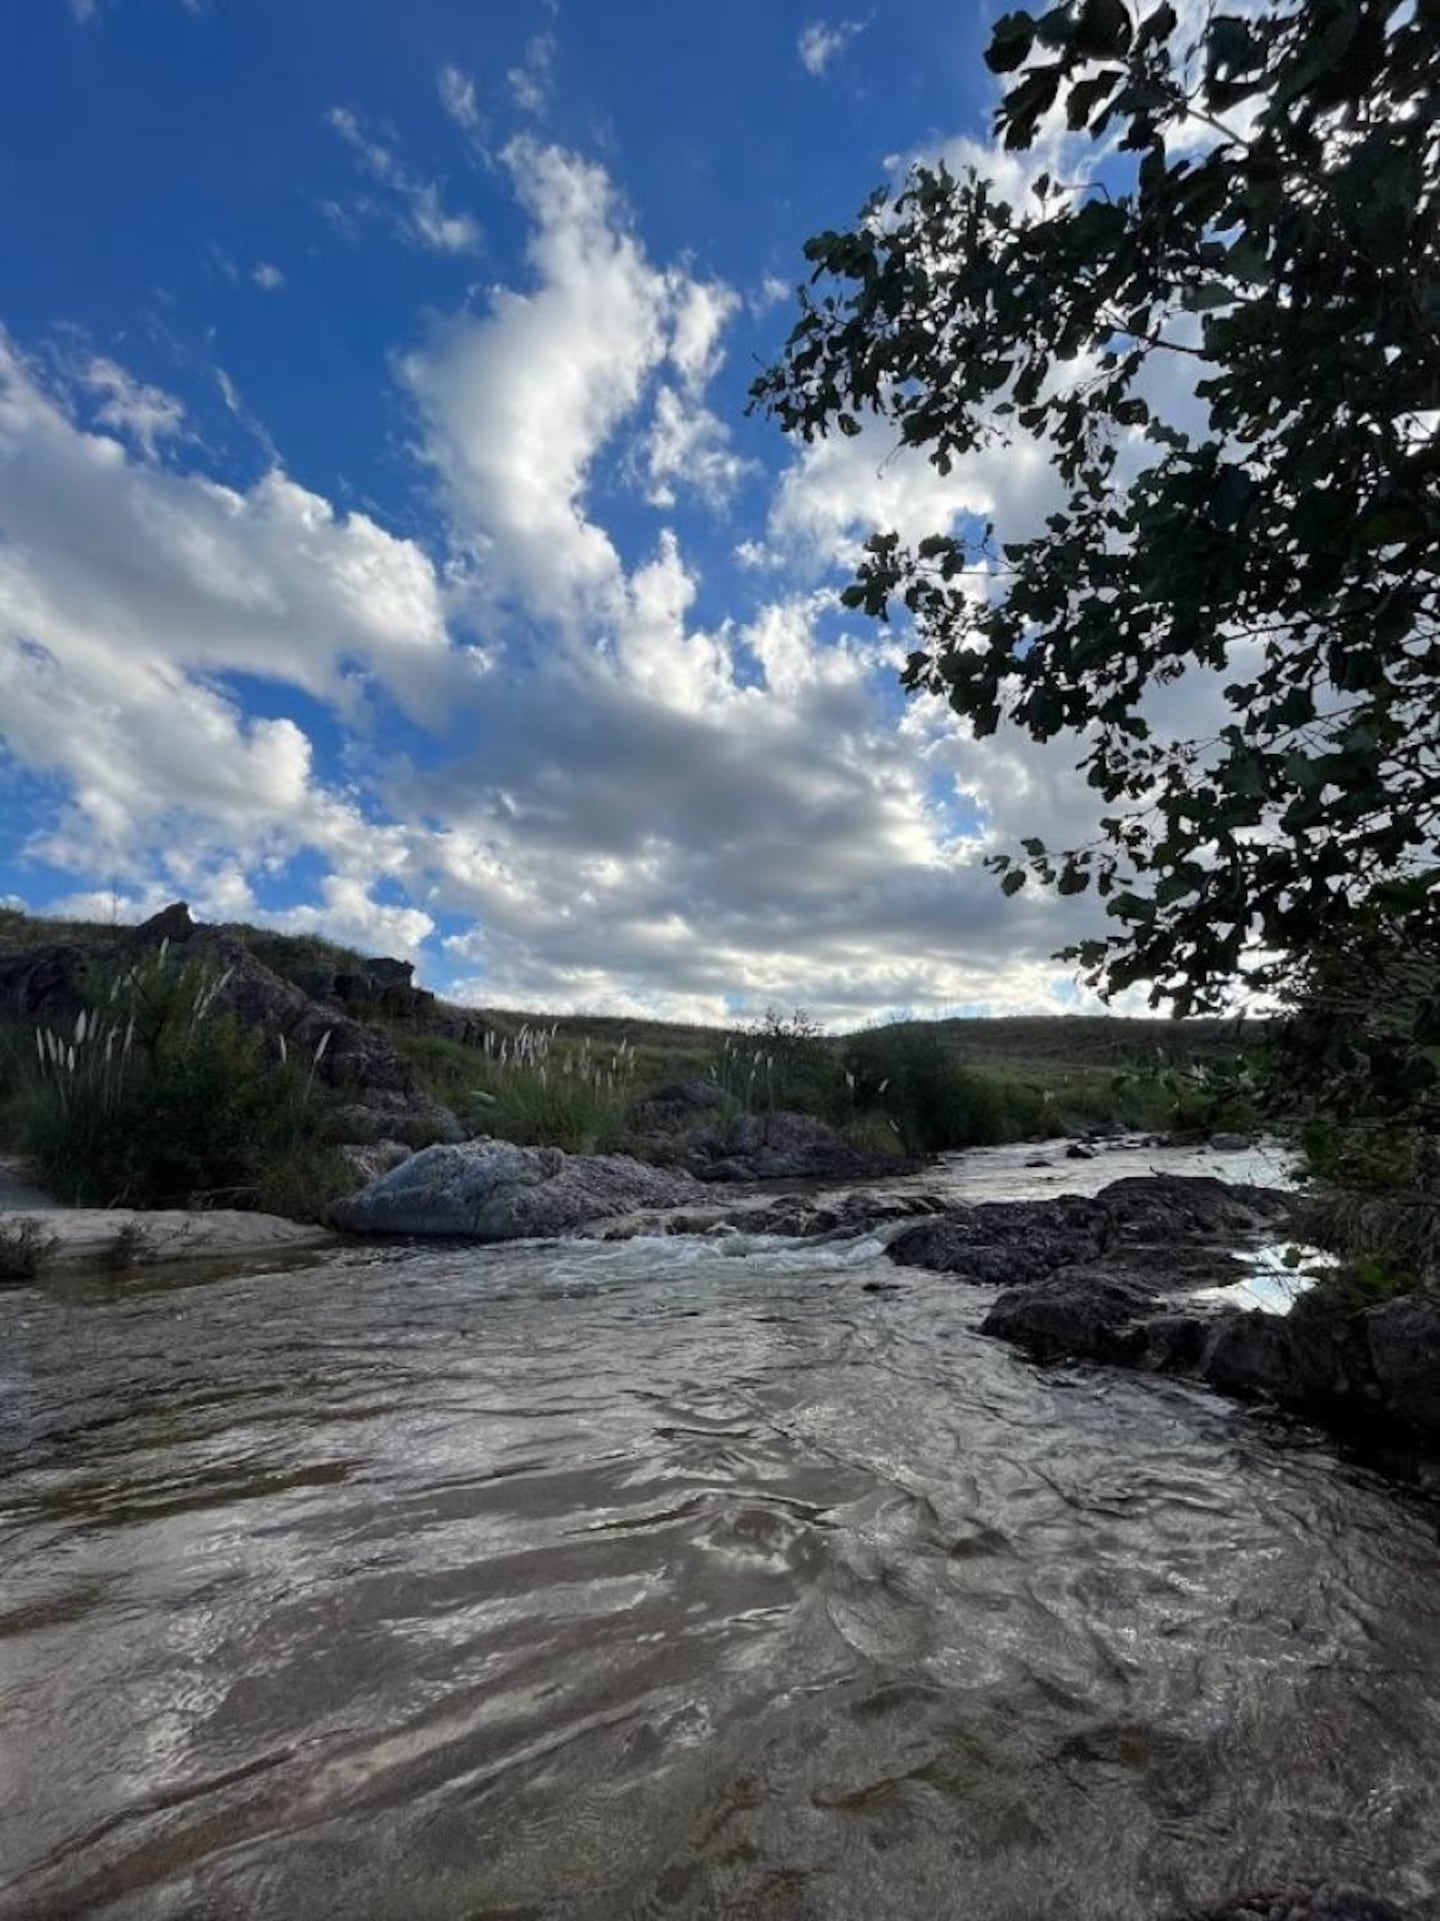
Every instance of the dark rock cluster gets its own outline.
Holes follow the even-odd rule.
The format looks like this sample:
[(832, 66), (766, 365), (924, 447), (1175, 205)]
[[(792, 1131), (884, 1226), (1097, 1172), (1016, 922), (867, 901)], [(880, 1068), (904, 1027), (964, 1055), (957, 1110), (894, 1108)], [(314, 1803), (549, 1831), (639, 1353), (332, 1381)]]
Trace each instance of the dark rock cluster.
[(1235, 1398), (1275, 1403), (1332, 1425), (1410, 1438), (1426, 1448), (1440, 1447), (1440, 1285), (1429, 1285), (1395, 1299), (1366, 1304), (1329, 1285), (1303, 1292), (1287, 1316), (1240, 1308), (1216, 1293), (1242, 1276), (1234, 1254), (1261, 1235), (1285, 1233), (1292, 1198), (1271, 1189), (1227, 1184), (1213, 1178), (1158, 1175), (1121, 1179), (1090, 1200), (1073, 1196), (945, 1209), (903, 1230), (889, 1244), (891, 1259), (1003, 1290), (987, 1314), (982, 1331), (1017, 1346), (1039, 1362), (1078, 1360), (1188, 1377)]
[[(464, 1131), (453, 1114), (422, 1091), (411, 1065), (380, 1029), (346, 1014), (339, 998), (320, 999), (270, 968), (232, 931), (194, 923), (185, 903), (176, 903), (98, 950), (107, 961), (139, 960), (168, 943), (205, 962), (220, 983), (214, 1005), (294, 1058), (314, 1061), (317, 1079), (344, 1095), (339, 1122), (342, 1137), (359, 1143), (393, 1139), (411, 1146), (463, 1138)], [(65, 941), (0, 956), (0, 1015), (60, 1024), (71, 1022), (85, 1004), (86, 983), (98, 957), (95, 945)], [(389, 960), (365, 963), (378, 983), (383, 977), (393, 990), (409, 983), (409, 964)], [(328, 975), (319, 984), (331, 989), (336, 982)]]

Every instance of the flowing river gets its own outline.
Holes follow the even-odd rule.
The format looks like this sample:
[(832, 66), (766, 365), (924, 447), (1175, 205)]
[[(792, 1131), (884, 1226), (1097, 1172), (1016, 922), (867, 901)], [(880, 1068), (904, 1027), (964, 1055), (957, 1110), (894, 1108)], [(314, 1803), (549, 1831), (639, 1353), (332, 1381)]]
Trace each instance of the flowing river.
[[(215, 1278), (97, 1277), (0, 1296), (0, 1915), (286, 1921), (659, 1921), (1145, 1921), (1296, 1871), (1331, 1872), (1440, 1916), (1440, 1598), (1435, 1503), (1345, 1462), (1313, 1436), (1181, 1386), (1090, 1370), (1040, 1371), (978, 1334), (986, 1294), (885, 1260), (877, 1240), (820, 1245), (739, 1239), (340, 1251), (300, 1268)], [(1000, 1152), (941, 1170), (956, 1192), (995, 1196), (1084, 1188), (1176, 1157), (1131, 1156), (1042, 1173)]]

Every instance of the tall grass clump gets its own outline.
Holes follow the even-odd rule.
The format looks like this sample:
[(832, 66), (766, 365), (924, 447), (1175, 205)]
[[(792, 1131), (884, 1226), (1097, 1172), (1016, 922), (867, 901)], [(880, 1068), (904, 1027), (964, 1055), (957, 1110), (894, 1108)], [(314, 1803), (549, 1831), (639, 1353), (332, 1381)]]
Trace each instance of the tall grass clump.
[(241, 1026), (220, 1002), (229, 978), (198, 961), (177, 961), (166, 946), (97, 986), (72, 1024), (36, 1026), (28, 1073), (10, 1101), (8, 1132), (56, 1197), (85, 1205), (249, 1207), (301, 1215), (317, 1213), (340, 1187), (340, 1171), (325, 1137), (330, 1096), (317, 1078), (329, 1034), (301, 1059), (292, 1059), (283, 1036), (267, 1037)]
[(554, 1146), (576, 1154), (611, 1150), (624, 1140), (633, 1095), (635, 1058), (633, 1047), (624, 1037), (611, 1046), (594, 1046), (588, 1037), (573, 1045), (558, 1041), (558, 1022), (547, 1026), (524, 1023), (514, 1035), (486, 1034), (481, 1045), (472, 1123), (480, 1119), (487, 1131), (518, 1144)]
[(853, 1103), (847, 1094), (844, 1065), (820, 1022), (801, 1007), (787, 1014), (771, 1007), (755, 1025), (726, 1038), (707, 1072), (719, 1089), (747, 1114), (768, 1114), (783, 1110), (803, 1112), (838, 1124), (852, 1118)]

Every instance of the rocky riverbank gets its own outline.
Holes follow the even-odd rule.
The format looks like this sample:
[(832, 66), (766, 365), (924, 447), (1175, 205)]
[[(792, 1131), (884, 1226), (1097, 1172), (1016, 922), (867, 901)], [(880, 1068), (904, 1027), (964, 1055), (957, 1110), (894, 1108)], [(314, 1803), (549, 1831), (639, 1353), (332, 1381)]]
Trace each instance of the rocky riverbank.
[(1367, 1301), (1330, 1282), (1302, 1291), (1287, 1315), (1238, 1305), (1225, 1297), (1243, 1278), (1246, 1252), (1293, 1232), (1294, 1197), (1280, 1190), (1199, 1177), (1151, 1175), (1114, 1181), (1097, 1195), (926, 1209), (928, 1217), (895, 1233), (888, 1247), (892, 1261), (952, 1274), (960, 1282), (1001, 1289), (982, 1329), (1041, 1362), (1089, 1362), (1193, 1379), (1236, 1399), (1278, 1405), (1328, 1426), (1440, 1453), (1440, 1288), (1433, 1283), (1391, 1300)]
[(687, 1174), (653, 1168), (621, 1156), (583, 1158), (492, 1141), (426, 1149), (333, 1209), (334, 1224), (350, 1232), (502, 1240), (579, 1234), (614, 1239), (680, 1234), (834, 1241), (880, 1235), (896, 1268), (923, 1268), (999, 1292), (982, 1330), (1041, 1362), (1084, 1361), (1192, 1379), (1236, 1399), (1276, 1404), (1321, 1422), (1440, 1452), (1440, 1290), (1428, 1289), (1367, 1305), (1329, 1284), (1303, 1292), (1288, 1315), (1240, 1305), (1232, 1298), (1260, 1246), (1293, 1235), (1295, 1197), (1281, 1188), (1156, 1172), (1117, 1179), (1093, 1194), (960, 1205), (940, 1191), (889, 1189), (757, 1195), (722, 1200)]
[[(684, 1234), (837, 1241), (879, 1235), (896, 1271), (919, 1267), (998, 1292), (981, 1330), (1042, 1363), (1085, 1362), (1190, 1379), (1241, 1401), (1272, 1403), (1328, 1425), (1432, 1453), (1440, 1451), (1440, 1289), (1432, 1285), (1388, 1301), (1360, 1301), (1329, 1284), (1304, 1292), (1287, 1315), (1241, 1305), (1233, 1296), (1257, 1247), (1294, 1236), (1294, 1196), (1281, 1189), (1199, 1175), (1156, 1173), (1118, 1178), (1087, 1194), (960, 1204), (952, 1194), (910, 1179), (867, 1190), (727, 1193), (683, 1168), (658, 1166), (626, 1155), (581, 1156), (485, 1138), (396, 1151), (397, 1166), (357, 1159), (357, 1176), (375, 1175), (330, 1209), (328, 1227), (353, 1235), (504, 1241)], [(270, 1254), (321, 1244), (328, 1231), (254, 1213), (13, 1208), (2, 1214), (7, 1278), (22, 1279), (56, 1266), (118, 1266)], [(827, 1166), (801, 1150), (801, 1166)]]

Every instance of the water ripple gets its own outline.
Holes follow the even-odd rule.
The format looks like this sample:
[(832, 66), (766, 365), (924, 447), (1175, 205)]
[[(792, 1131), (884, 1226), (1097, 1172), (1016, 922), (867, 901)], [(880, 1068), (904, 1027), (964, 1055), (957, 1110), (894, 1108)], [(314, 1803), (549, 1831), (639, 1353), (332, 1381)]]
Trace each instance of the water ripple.
[(1334, 1871), (1440, 1913), (1440, 1603), (1433, 1509), (1287, 1432), (1183, 1387), (1025, 1365), (977, 1333), (984, 1297), (916, 1269), (891, 1293), (878, 1243), (655, 1242), (345, 1255), (297, 1272), (167, 1288), (153, 1277), (9, 1297), (0, 1532), (0, 1914), (156, 1921), (193, 1916), (686, 1921), (1142, 1918), (1309, 1868)]

